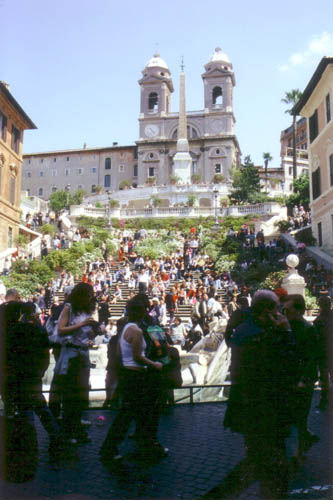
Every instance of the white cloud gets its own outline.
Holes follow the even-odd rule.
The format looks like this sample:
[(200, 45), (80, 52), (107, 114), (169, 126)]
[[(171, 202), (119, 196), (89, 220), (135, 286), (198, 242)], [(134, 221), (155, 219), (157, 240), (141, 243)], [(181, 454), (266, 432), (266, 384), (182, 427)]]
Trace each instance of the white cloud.
[(296, 52), (290, 55), (287, 64), (279, 65), (278, 70), (282, 72), (286, 72), (293, 67), (303, 65), (318, 59), (324, 56), (333, 56), (333, 33), (329, 33), (325, 31), (318, 35), (313, 35), (306, 49), (302, 52)]

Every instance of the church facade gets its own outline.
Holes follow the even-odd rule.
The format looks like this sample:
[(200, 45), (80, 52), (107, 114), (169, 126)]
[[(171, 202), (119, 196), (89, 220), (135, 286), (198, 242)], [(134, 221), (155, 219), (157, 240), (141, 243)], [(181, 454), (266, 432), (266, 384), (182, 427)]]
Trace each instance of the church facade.
[[(105, 191), (118, 191), (126, 182), (134, 187), (153, 185), (167, 185), (175, 181), (173, 159), (177, 151), (177, 144), (179, 121), (179, 114), (171, 111), (171, 100), (174, 86), (168, 64), (156, 53), (148, 62), (142, 72), (142, 77), (139, 81), (141, 92), (139, 122), (139, 137), (135, 145), (123, 146), (114, 145), (110, 147), (89, 149), (41, 152), (24, 156), (22, 188), (30, 194), (48, 198), (50, 194), (58, 189), (70, 189), (74, 191), (80, 187), (92, 194), (98, 185)], [(229, 181), (232, 165), (239, 166), (240, 160), (240, 150), (234, 129), (235, 121), (233, 110), (233, 88), (236, 84), (232, 65), (227, 55), (217, 48), (205, 66), (203, 76), (204, 109), (197, 111), (187, 111), (187, 136), (189, 144), (189, 152), (192, 158), (191, 177), (196, 182), (211, 184), (216, 174), (222, 175), (225, 182)]]

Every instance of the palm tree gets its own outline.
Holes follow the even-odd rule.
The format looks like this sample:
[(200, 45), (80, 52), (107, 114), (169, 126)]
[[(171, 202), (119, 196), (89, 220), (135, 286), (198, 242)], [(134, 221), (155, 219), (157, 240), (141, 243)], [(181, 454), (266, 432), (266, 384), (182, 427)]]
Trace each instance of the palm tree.
[(265, 187), (267, 193), (267, 179), (268, 163), (273, 160), (273, 158), (269, 152), (264, 152), (263, 155), (265, 171)]
[(293, 112), (294, 105), (298, 102), (302, 95), (299, 89), (294, 89), (289, 92), (285, 92), (285, 96), (280, 101), (286, 104), (291, 104), (291, 108), (287, 109), (285, 112), (293, 116), (293, 125), (292, 123), (293, 131), (293, 179), (295, 180), (297, 177), (297, 170), (296, 147), (296, 116)]

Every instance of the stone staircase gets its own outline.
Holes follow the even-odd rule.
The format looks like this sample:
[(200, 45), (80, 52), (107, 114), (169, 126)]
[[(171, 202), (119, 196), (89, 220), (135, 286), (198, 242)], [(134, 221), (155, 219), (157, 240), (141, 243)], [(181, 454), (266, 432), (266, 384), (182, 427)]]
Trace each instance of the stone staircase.
[[(116, 320), (123, 316), (123, 312), (126, 306), (130, 293), (127, 282), (120, 283), (116, 283), (122, 291), (122, 298), (113, 304), (109, 304), (110, 319)], [(178, 311), (175, 315), (181, 318), (183, 322), (187, 322), (191, 316), (193, 307), (191, 304), (186, 304), (182, 305), (178, 305)], [(217, 294), (222, 297), (223, 304), (228, 302), (226, 290), (221, 289), (217, 290)], [(64, 299), (64, 292), (56, 292), (55, 296), (57, 297), (60, 304)], [(182, 282), (181, 280), (170, 280), (169, 285), (166, 290), (166, 294), (174, 284)], [(121, 263), (115, 262), (111, 269), (112, 275), (117, 270)], [(200, 272), (192, 272), (192, 275), (195, 282), (200, 278)], [(110, 291), (111, 296), (115, 290), (115, 284), (112, 284)], [(136, 288), (133, 290), (135, 295), (140, 291)], [(79, 280), (75, 280), (75, 285), (81, 281)], [(152, 300), (152, 295), (148, 297)]]

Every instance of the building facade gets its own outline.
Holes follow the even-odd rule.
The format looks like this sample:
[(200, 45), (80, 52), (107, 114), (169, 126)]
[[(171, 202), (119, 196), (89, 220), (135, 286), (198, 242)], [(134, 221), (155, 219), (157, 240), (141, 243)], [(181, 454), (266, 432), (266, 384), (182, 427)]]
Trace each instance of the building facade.
[(17, 238), (19, 233), (20, 217), (21, 176), (22, 170), (22, 152), (24, 130), (37, 128), (15, 99), (10, 92), (7, 84), (0, 82), (0, 254), (8, 249), (16, 247)]
[(317, 245), (333, 255), (333, 121), (332, 117), (333, 101), (333, 57), (324, 57), (321, 61), (304, 91), (300, 100), (293, 109), (293, 113), (299, 114), (307, 119), (307, 132), (309, 140), (310, 180), (310, 194), (312, 217), (312, 226), (313, 234), (317, 240)]
[[(118, 191), (126, 180), (133, 187), (155, 184), (160, 186), (169, 184), (174, 172), (173, 167), (173, 158), (176, 153), (179, 113), (171, 112), (171, 95), (174, 89), (170, 71), (167, 65), (159, 55), (155, 54), (146, 65), (142, 72), (142, 77), (139, 81), (141, 92), (139, 122), (139, 138), (134, 145), (120, 147), (116, 143), (111, 147), (92, 149), (57, 151), (24, 155), (24, 172), (21, 188), (30, 194), (48, 199), (51, 193), (59, 189), (65, 189), (68, 185), (73, 192), (78, 188), (84, 188), (90, 194), (100, 185), (104, 191)], [(234, 130), (235, 120), (233, 112), (233, 90), (235, 79), (231, 61), (218, 47), (205, 66), (205, 71), (202, 75), (203, 85), (204, 110), (187, 112), (187, 129), (190, 153), (192, 160), (192, 174), (203, 183), (211, 183), (215, 174), (221, 174), (227, 182), (230, 178), (230, 171), (233, 165), (240, 165), (240, 150)]]
[[(280, 139), (281, 151), (280, 149), (281, 167), (284, 173), (284, 188), (285, 194), (289, 194), (293, 192), (293, 127), (291, 126), (281, 132)], [(296, 153), (297, 157), (296, 161), (297, 177), (298, 177), (304, 173), (308, 173), (308, 153), (307, 126), (306, 119), (304, 117), (296, 121)]]
[(35, 153), (24, 156), (24, 162), (22, 188), (30, 196), (34, 195), (47, 200), (54, 191), (67, 189), (74, 192), (78, 189), (85, 189), (89, 194), (101, 190), (118, 190), (122, 182), (127, 180), (132, 184), (137, 178), (137, 149), (135, 145), (121, 147), (114, 143), (113, 147), (58, 151)]

